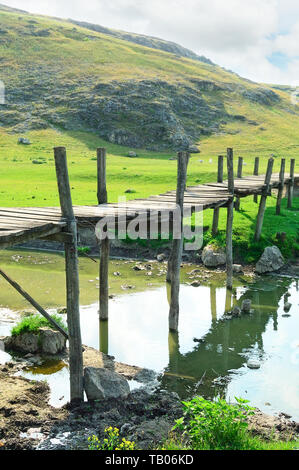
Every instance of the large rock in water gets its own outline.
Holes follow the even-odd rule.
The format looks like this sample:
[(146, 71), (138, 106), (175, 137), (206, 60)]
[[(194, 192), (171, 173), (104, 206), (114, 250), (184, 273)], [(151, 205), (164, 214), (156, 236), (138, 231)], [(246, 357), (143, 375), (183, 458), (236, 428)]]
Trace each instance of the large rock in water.
[(15, 336), (8, 337), (4, 339), (5, 348), (8, 350), (12, 350), (27, 353), (39, 353), (53, 355), (57, 354), (61, 352), (65, 349), (66, 345), (66, 339), (60, 332), (53, 330), (49, 328), (41, 328), (37, 333), (31, 332), (24, 333), (19, 335)]
[(207, 267), (215, 267), (220, 266), (226, 264), (226, 255), (223, 250), (220, 249), (212, 245), (207, 245), (203, 250), (202, 254), (202, 258), (203, 264)]
[(120, 375), (110, 370), (102, 368), (86, 367), (84, 370), (84, 387), (88, 400), (107, 399), (112, 398), (116, 399), (121, 398), (127, 398), (130, 392), (130, 388), (127, 380)]
[(272, 246), (266, 248), (263, 253), (256, 265), (256, 272), (260, 274), (276, 271), (283, 267), (285, 263), (285, 261), (278, 247), (276, 246)]

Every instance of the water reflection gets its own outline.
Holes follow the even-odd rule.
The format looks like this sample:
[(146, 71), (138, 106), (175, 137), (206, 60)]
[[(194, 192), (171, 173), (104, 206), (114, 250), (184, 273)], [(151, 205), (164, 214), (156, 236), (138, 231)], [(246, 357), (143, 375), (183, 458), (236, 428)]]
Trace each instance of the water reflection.
[[(128, 296), (112, 304), (109, 325), (109, 332), (107, 322), (101, 326), (100, 340), (101, 348), (121, 361), (151, 368), (161, 372), (160, 377), (161, 387), (177, 392), (183, 399), (198, 394), (211, 398), (218, 394), (232, 399), (234, 395), (246, 397), (253, 403), (266, 411), (285, 411), (299, 418), (299, 375), (298, 368), (291, 359), (290, 344), (299, 342), (298, 335), (299, 318), (295, 311), (298, 303), (298, 283), (286, 279), (268, 278), (248, 286), (237, 287), (233, 291), (217, 286), (194, 288), (182, 286), (181, 293), (181, 308), (179, 333), (169, 332), (167, 323), (168, 307), (168, 295), (163, 294), (163, 289)], [(224, 313), (231, 309), (234, 305), (240, 305), (244, 299), (251, 299), (254, 313), (250, 315), (243, 314), (240, 318), (225, 319)], [(261, 362), (260, 370), (249, 370), (246, 365), (249, 358), (253, 358)], [(277, 390), (282, 389), (284, 382), (290, 384), (292, 398), (277, 394)], [(284, 295), (289, 293), (288, 301), (293, 305), (287, 318), (284, 311)], [(265, 404), (271, 402), (271, 407), (267, 408)]]

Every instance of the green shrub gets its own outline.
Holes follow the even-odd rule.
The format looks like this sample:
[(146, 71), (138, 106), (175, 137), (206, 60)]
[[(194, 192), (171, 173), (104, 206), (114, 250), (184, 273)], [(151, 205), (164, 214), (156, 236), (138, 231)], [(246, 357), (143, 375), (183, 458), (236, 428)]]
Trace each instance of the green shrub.
[(248, 432), (247, 416), (253, 413), (253, 409), (247, 405), (248, 401), (236, 397), (236, 404), (229, 404), (224, 400), (219, 398), (214, 401), (208, 401), (201, 397), (197, 397), (188, 402), (183, 402), (184, 408), (184, 416), (177, 420), (174, 428), (183, 431), (185, 435), (190, 441), (192, 449), (197, 450), (244, 450), (252, 447), (251, 437)]
[[(38, 332), (39, 329), (43, 327), (48, 327), (53, 328), (52, 324), (44, 317), (39, 315), (35, 315), (31, 314), (31, 315), (25, 317), (12, 329), (11, 336), (17, 336), (29, 332), (34, 332), (32, 333)], [(66, 327), (61, 318), (57, 315), (51, 315), (51, 318), (60, 326), (66, 330)]]

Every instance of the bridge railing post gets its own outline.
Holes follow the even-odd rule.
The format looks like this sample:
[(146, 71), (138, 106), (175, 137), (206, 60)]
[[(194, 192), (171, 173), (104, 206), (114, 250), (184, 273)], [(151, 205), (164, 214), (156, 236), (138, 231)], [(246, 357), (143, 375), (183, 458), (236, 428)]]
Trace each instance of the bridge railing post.
[(263, 191), (261, 197), (258, 214), (257, 219), (256, 228), (254, 237), (255, 241), (259, 241), (261, 235), (264, 217), (264, 212), (265, 214), (267, 196), (268, 196), (270, 189), (271, 178), (272, 174), (274, 159), (270, 158), (268, 162), (267, 170), (265, 178), (265, 182)]
[(77, 223), (74, 215), (71, 196), (68, 173), (66, 154), (66, 149), (63, 147), (56, 147), (54, 151), (58, 188), (62, 215), (67, 221), (67, 230), (72, 236), (72, 240), (65, 243), (66, 282), (67, 290), (67, 317), (69, 340), (69, 355), (70, 377), (70, 399), (72, 404), (83, 401), (83, 360), (80, 322), (79, 299), (79, 281), (78, 264), (77, 241)]
[(233, 221), (234, 199), (234, 180), (233, 157), (233, 149), (228, 147), (227, 152), (227, 162), (228, 184), (228, 191), (232, 196), (228, 203), (227, 210), (226, 240), (226, 263), (227, 279), (226, 283), (228, 289), (232, 289), (233, 277), (233, 252), (232, 239)]
[(177, 179), (176, 202), (177, 207), (180, 212), (179, 216), (180, 218), (180, 238), (173, 238), (172, 246), (171, 261), (169, 264), (171, 284), (171, 292), (169, 316), (169, 329), (172, 331), (178, 331), (179, 311), (179, 301), (180, 279), (180, 269), (184, 239), (183, 230), (184, 198), (184, 193), (186, 182), (186, 177), (188, 158), (188, 153), (184, 152), (178, 152), (178, 168)]
[[(242, 178), (243, 166), (243, 157), (239, 157), (238, 159), (238, 163), (237, 178)], [(237, 197), (235, 203), (235, 208), (238, 212), (240, 209), (240, 197)]]
[(283, 194), (285, 177), (285, 158), (282, 158), (281, 160), (281, 164), (279, 178), (279, 185), (277, 197), (276, 208), (276, 215), (280, 215), (281, 207), (281, 202)]
[[(109, 317), (109, 279), (109, 260), (110, 246), (108, 232), (107, 236), (99, 241), (100, 251), (100, 266), (99, 281), (100, 285), (99, 296), (99, 312), (100, 320), (106, 321)], [(98, 204), (105, 204), (108, 202), (106, 182), (106, 148), (97, 148), (97, 171), (98, 193), (97, 191)]]
[(295, 163), (295, 159), (291, 159), (290, 168), (290, 180), (288, 186), (288, 198), (287, 207), (289, 210), (292, 206), (293, 197), (294, 187), (294, 177)]
[[(256, 157), (255, 159), (254, 170), (253, 174), (254, 176), (258, 176), (259, 174), (259, 157)], [(258, 196), (256, 193), (253, 198), (255, 203), (258, 203)]]
[[(218, 232), (219, 217), (220, 207), (219, 209), (218, 207), (214, 209), (213, 215), (212, 230), (212, 234), (214, 237), (216, 236)], [(223, 156), (219, 156), (218, 159), (218, 166), (217, 179), (217, 183), (223, 183), (223, 164), (224, 158)]]

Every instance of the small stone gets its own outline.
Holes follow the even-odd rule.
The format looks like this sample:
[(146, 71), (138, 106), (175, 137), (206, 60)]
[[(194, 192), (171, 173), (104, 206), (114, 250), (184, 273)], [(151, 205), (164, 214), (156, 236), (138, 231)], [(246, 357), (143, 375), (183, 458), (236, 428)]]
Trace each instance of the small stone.
[(232, 269), (233, 267), (233, 272), (238, 273), (242, 273), (243, 271), (242, 265), (234, 264), (233, 263)]
[(202, 284), (198, 281), (193, 281), (190, 285), (190, 286), (194, 287), (198, 287)]
[(239, 317), (241, 313), (241, 311), (240, 307), (236, 306), (235, 305), (232, 311), (232, 315), (235, 317)]
[(157, 261), (162, 262), (166, 259), (166, 256), (163, 252), (162, 254), (158, 254), (157, 257)]
[(247, 314), (251, 313), (251, 305), (252, 303), (250, 299), (246, 299), (242, 301), (241, 309), (242, 313), (246, 313)]
[(257, 360), (249, 360), (247, 363), (247, 367), (251, 369), (258, 369), (262, 366), (261, 365)]

